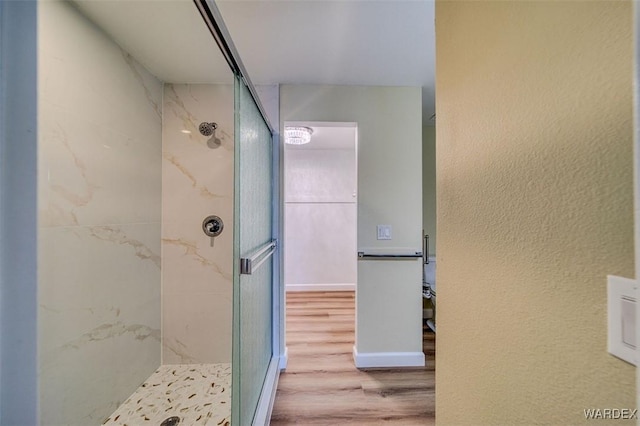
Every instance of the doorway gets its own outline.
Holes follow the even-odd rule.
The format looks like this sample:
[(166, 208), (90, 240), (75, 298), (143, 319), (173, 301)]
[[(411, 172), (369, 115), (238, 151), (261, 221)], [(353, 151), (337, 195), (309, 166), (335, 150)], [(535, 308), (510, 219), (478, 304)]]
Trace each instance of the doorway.
[(312, 131), (310, 143), (296, 145), (284, 143), (284, 245), (284, 279), (286, 292), (323, 291), (355, 291), (357, 276), (357, 127), (356, 123), (332, 122), (286, 122), (284, 127), (306, 127)]
[(296, 392), (297, 397), (314, 398), (314, 409), (305, 414), (312, 417), (326, 412), (329, 407), (315, 399), (317, 388), (307, 386), (319, 379), (327, 382), (326, 391), (333, 392), (337, 377), (348, 371), (355, 371), (352, 352), (355, 341), (355, 295), (357, 279), (357, 124), (340, 122), (284, 122), (286, 140), (288, 128), (307, 128), (311, 135), (310, 142), (299, 145), (284, 143), (282, 169), (284, 177), (283, 195), (284, 223), (283, 230), (284, 252), (283, 280), (286, 293), (286, 371), (280, 378), (271, 424), (288, 424), (295, 415), (295, 407), (301, 402), (296, 398), (289, 398), (291, 389), (305, 388), (309, 391), (305, 397)]

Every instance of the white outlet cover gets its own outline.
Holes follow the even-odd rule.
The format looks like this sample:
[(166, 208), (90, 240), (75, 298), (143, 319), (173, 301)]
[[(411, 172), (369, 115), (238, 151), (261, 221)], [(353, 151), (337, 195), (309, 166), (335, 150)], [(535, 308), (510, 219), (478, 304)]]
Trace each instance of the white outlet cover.
[(633, 365), (637, 365), (636, 346), (636, 315), (637, 285), (636, 280), (615, 276), (608, 275), (607, 278), (607, 295), (608, 335), (608, 352), (613, 355)]
[(392, 227), (389, 225), (377, 225), (377, 239), (380, 240), (391, 240), (392, 238)]

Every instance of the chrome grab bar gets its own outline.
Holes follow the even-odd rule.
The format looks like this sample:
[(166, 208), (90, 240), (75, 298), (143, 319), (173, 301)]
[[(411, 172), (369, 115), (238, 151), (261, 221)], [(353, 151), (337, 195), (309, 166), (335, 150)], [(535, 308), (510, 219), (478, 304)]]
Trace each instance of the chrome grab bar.
[(429, 264), (429, 235), (427, 234), (424, 235), (425, 245), (425, 249), (424, 264)]
[(387, 259), (396, 258), (421, 258), (424, 254), (421, 252), (415, 252), (411, 254), (368, 254), (364, 252), (358, 252), (358, 258), (365, 258), (382, 259), (389, 258)]
[[(277, 246), (277, 240), (272, 240), (257, 250), (250, 256), (246, 258), (240, 258), (240, 274), (250, 275), (256, 270), (268, 259), (273, 255)], [(255, 262), (259, 259), (260, 259), (256, 264)]]

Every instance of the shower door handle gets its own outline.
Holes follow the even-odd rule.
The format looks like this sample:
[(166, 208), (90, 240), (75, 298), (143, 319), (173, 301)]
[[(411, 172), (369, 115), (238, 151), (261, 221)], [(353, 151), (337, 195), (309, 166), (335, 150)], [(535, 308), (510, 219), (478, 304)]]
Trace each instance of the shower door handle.
[(248, 257), (244, 258), (240, 258), (240, 274), (250, 275), (256, 270), (267, 260), (273, 255), (277, 246), (277, 240), (272, 240), (257, 250)]

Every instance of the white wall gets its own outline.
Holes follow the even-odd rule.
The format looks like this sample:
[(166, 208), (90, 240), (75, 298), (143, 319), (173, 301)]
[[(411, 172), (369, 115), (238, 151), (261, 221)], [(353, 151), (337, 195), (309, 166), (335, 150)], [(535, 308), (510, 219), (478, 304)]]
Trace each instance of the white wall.
[(355, 129), (352, 131), (352, 149), (308, 149), (286, 146), (284, 166), (285, 182), (285, 283), (288, 291), (355, 290), (357, 275), (355, 258), (356, 248), (356, 223), (357, 207)]
[(66, 1), (39, 2), (38, 95), (38, 198), (39, 220), (38, 249), (40, 420), (43, 424), (83, 425), (100, 423), (160, 365), (160, 254), (161, 132), (162, 84)]
[[(358, 225), (357, 242), (359, 250), (398, 251), (421, 250), (422, 209), (421, 92), (419, 87), (315, 86), (282, 85), (281, 90), (281, 121), (303, 121), (356, 122), (358, 127)], [(423, 364), (422, 336), (421, 261), (417, 259), (397, 261), (359, 261), (356, 297), (356, 359), (375, 358), (377, 366)], [(393, 226), (393, 240), (377, 240), (376, 227), (379, 223)]]
[(37, 2), (0, 2), (0, 224), (0, 425), (33, 425), (37, 423), (37, 295), (36, 251), (37, 247), (36, 188), (37, 148)]

